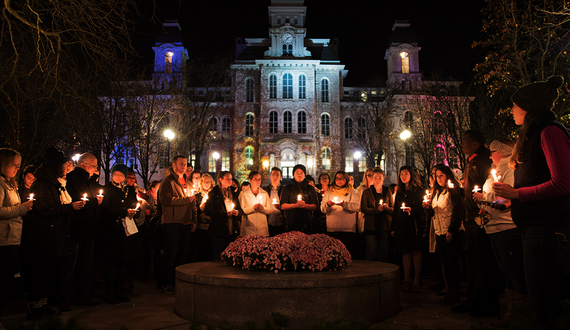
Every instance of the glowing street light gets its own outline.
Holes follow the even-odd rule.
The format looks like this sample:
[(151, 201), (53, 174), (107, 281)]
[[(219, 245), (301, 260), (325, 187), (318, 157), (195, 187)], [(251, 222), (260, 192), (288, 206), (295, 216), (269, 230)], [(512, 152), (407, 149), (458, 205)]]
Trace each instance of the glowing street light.
[(79, 154), (75, 154), (72, 158), (73, 161), (76, 165), (81, 155)]
[(220, 154), (218, 152), (214, 152), (213, 151), (212, 156), (216, 161), (220, 158)]
[(411, 137), (411, 132), (409, 130), (405, 130), (403, 131), (402, 131), (400, 135), (400, 139), (405, 141), (409, 138)]
[(412, 165), (411, 162), (408, 152), (408, 148), (407, 139), (409, 139), (411, 137), (411, 133), (410, 131), (406, 129), (407, 130), (402, 131), (400, 135), (400, 139), (404, 141), (405, 147), (405, 151), (406, 165), (408, 166)]
[(354, 154), (354, 158), (358, 160), (359, 159), (363, 156), (362, 155), (360, 151), (356, 151)]
[(172, 130), (168, 129), (164, 131), (164, 135), (168, 140), (168, 153), (167, 164), (171, 163), (170, 162), (170, 149), (171, 139), (172, 141), (175, 137), (175, 133)]
[(269, 166), (269, 162), (268, 160), (264, 160), (262, 163), (263, 166), (266, 170)]

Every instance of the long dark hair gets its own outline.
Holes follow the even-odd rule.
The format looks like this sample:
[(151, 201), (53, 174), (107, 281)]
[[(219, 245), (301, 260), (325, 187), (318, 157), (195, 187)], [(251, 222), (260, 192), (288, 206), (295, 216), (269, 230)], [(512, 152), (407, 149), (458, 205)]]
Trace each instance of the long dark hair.
[[(448, 166), (442, 165), (437, 167), (436, 172), (437, 174), (437, 171), (441, 171), (447, 178), (446, 182), (444, 187), (438, 184), (437, 178), (434, 178), (434, 192), (437, 192), (437, 196), (441, 193), (446, 189), (448, 189), (451, 193), (455, 194), (459, 193), (460, 189), (460, 184), (452, 170)], [(448, 180), (449, 181), (453, 182), (454, 188), (449, 188), (447, 185)]]
[(510, 159), (509, 166), (514, 169), (516, 165), (521, 163), (520, 159), (522, 154), (522, 152), (528, 141), (530, 136), (533, 132), (533, 128), (537, 126), (542, 118), (543, 117), (532, 113), (527, 112), (524, 119), (523, 123), (519, 131), (519, 133), (512, 155)]
[[(329, 182), (329, 186), (332, 186), (340, 188), (346, 188), (350, 183), (349, 184), (350, 179), (348, 174), (344, 171), (340, 170), (335, 173), (332, 185)], [(339, 173), (340, 174), (346, 179), (346, 182), (344, 186), (337, 186), (336, 183), (336, 177)]]
[[(398, 181), (397, 185), (398, 189), (397, 188), (398, 192), (403, 192), (407, 190), (415, 191), (422, 187), (422, 184), (420, 179), (416, 171), (414, 171), (414, 168), (410, 166), (402, 166), (399, 171), (398, 174)], [(406, 185), (401, 181), (400, 175), (403, 170), (407, 170), (410, 174), (410, 182), (408, 183), (409, 189), (406, 189)]]

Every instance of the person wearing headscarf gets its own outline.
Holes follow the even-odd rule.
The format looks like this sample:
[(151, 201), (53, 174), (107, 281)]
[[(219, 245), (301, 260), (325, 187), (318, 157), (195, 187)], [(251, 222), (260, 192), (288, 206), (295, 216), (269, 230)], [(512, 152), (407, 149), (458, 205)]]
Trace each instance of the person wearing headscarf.
[(512, 95), (513, 106), (511, 111), (516, 125), (522, 125), (510, 161), (510, 166), (514, 168), (514, 185), (495, 181), (492, 188), (498, 196), (509, 200), (512, 207), (512, 219), (522, 233), (523, 254), (525, 275), (529, 302), (532, 310), (538, 317), (539, 326), (546, 328), (550, 326), (549, 322), (562, 312), (558, 303), (565, 295), (564, 264), (564, 253), (568, 248), (568, 237), (570, 237), (570, 169), (568, 165), (570, 158), (570, 133), (556, 118), (552, 110), (558, 97), (558, 91), (565, 81), (559, 76), (554, 76), (545, 81), (532, 83), (522, 87)]
[(356, 234), (356, 213), (360, 208), (360, 195), (350, 183), (349, 175), (343, 171), (339, 171), (335, 174), (333, 184), (323, 197), (320, 208), (322, 213), (326, 214), (326, 226), (328, 235), (340, 240), (352, 254), (354, 251), (353, 247)]
[(46, 150), (44, 163), (36, 170), (36, 181), (31, 185), (30, 193), (34, 194), (34, 207), (29, 214), (27, 234), (31, 257), (29, 280), (28, 309), (27, 319), (36, 320), (55, 312), (47, 305), (59, 307), (62, 302), (61, 295), (63, 282), (62, 269), (65, 258), (70, 255), (70, 218), (73, 213), (83, 208), (85, 204), (83, 200), (73, 201), (66, 188), (67, 182), (65, 178), (67, 173), (73, 169), (73, 161), (62, 152), (51, 146)]
[(301, 164), (296, 164), (293, 169), (293, 179), (291, 184), (284, 187), (281, 197), (281, 210), (286, 212), (286, 231), (300, 231), (309, 234), (313, 233), (313, 216), (312, 212), (316, 210), (318, 201), (315, 188), (310, 185), (306, 179), (306, 167)]

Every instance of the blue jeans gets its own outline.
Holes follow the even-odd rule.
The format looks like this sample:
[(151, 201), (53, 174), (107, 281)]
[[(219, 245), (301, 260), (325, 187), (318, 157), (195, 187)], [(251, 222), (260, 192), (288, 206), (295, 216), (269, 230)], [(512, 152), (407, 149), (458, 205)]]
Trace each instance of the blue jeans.
[(164, 238), (164, 251), (162, 271), (162, 285), (166, 286), (170, 285), (174, 285), (175, 279), (175, 268), (185, 262), (190, 246), (190, 242), (192, 225), (185, 225), (173, 223), (166, 224), (161, 224), (161, 228)]
[(524, 273), (523, 252), (522, 238), (520, 230), (517, 227), (509, 230), (488, 234), (495, 257), (499, 268), (505, 279), (505, 287), (508, 289), (513, 290), (517, 293), (525, 295), (527, 294), (527, 290)]
[(561, 311), (557, 303), (562, 297), (565, 292), (565, 284), (563, 264), (563, 256), (565, 251), (568, 247), (567, 239), (570, 238), (570, 227), (530, 226), (522, 231), (522, 238), (524, 262), (524, 269), (526, 280), (530, 306), (533, 312), (537, 314), (540, 323), (544, 324), (552, 316), (556, 315)]

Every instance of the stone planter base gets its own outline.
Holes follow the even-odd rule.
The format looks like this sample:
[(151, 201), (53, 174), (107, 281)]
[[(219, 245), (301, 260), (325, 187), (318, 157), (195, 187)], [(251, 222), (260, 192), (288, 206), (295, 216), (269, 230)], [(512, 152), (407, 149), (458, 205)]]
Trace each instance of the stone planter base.
[(245, 321), (256, 321), (259, 327), (271, 318), (271, 312), (277, 312), (289, 318), (289, 329), (311, 329), (319, 318), (330, 321), (340, 318), (340, 312), (346, 320), (362, 320), (372, 323), (392, 317), (400, 312), (400, 300), (399, 269), (397, 265), (379, 262), (355, 260), (351, 265), (340, 271), (326, 272), (286, 272), (278, 273), (256, 272), (241, 270), (226, 265), (222, 261), (202, 262), (182, 265), (176, 268), (176, 292), (175, 313), (184, 319), (196, 321), (207, 325), (228, 323), (233, 326), (242, 327)]

